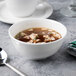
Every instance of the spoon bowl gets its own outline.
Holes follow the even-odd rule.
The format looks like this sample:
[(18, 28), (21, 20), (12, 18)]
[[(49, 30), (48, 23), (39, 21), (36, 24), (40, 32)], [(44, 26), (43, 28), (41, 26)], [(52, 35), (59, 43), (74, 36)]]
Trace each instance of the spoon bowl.
[(7, 59), (7, 54), (4, 50), (3, 51), (1, 47), (0, 50), (0, 65), (2, 65), (6, 63)]

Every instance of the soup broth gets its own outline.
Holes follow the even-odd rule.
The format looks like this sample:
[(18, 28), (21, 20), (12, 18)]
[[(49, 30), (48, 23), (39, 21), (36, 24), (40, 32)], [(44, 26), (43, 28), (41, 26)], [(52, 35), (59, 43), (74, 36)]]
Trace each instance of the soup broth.
[(62, 38), (61, 34), (52, 29), (50, 29), (42, 27), (37, 27), (39, 28), (30, 28), (22, 31), (18, 33), (15, 37), (17, 39), (24, 42), (33, 43), (46, 43), (55, 41), (61, 38)]

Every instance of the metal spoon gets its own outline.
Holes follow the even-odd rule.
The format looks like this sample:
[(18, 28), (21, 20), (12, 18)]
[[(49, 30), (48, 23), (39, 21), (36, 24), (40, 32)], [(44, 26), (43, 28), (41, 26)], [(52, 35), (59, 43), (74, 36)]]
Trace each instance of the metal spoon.
[(6, 63), (7, 59), (7, 54), (4, 50), (3, 51), (1, 47), (0, 50), (0, 65), (3, 65), (4, 64), (15, 72), (19, 75), (22, 76), (27, 76), (25, 75), (12, 66), (10, 64)]

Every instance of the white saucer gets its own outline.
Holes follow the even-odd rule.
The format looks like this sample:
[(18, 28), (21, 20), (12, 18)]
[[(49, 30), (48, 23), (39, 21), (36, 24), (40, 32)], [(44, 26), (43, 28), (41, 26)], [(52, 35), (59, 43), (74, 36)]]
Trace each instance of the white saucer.
[(0, 21), (7, 23), (12, 24), (25, 19), (30, 18), (47, 18), (52, 15), (53, 11), (53, 10), (52, 6), (47, 3), (44, 3), (43, 7), (42, 5), (39, 5), (35, 11), (31, 16), (23, 18), (18, 18), (13, 16), (8, 10), (6, 6), (5, 2), (1, 2), (0, 5)]

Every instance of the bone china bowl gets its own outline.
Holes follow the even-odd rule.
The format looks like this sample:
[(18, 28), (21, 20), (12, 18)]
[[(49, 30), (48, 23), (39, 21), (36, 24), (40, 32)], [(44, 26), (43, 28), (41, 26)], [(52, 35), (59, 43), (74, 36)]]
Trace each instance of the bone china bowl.
[[(50, 56), (56, 53), (61, 46), (67, 33), (67, 30), (65, 26), (59, 22), (53, 20), (45, 19), (39, 19), (33, 18), (35, 19), (27, 19), (23, 21), (13, 24), (9, 29), (9, 35), (15, 47), (20, 54), (20, 55), (25, 57), (27, 59), (34, 59), (32, 60), (37, 59), (42, 59)], [(46, 43), (40, 44), (42, 43), (28, 43), (20, 41), (14, 38), (15, 35), (20, 32), (26, 29), (31, 28), (33, 27), (45, 27), (50, 29), (50, 28), (55, 30), (61, 34), (62, 38), (58, 40), (52, 42)]]

